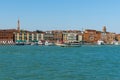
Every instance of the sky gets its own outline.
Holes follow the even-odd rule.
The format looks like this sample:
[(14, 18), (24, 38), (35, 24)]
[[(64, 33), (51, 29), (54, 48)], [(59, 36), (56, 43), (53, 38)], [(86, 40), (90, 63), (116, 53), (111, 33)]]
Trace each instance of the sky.
[(0, 0), (0, 29), (7, 29), (16, 28), (17, 26), (17, 20), (20, 19), (21, 29), (32, 30), (76, 30), (89, 29), (93, 29), (101, 31), (103, 26), (105, 26), (107, 27), (107, 31), (112, 32), (120, 33), (120, 0)]

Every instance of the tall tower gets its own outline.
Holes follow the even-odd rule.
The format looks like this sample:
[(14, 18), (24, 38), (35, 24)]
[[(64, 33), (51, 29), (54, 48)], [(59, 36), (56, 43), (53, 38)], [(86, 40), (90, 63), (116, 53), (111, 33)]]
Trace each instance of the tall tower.
[(18, 18), (17, 27), (18, 32), (20, 32), (20, 20)]
[(103, 32), (106, 33), (106, 26), (103, 27)]

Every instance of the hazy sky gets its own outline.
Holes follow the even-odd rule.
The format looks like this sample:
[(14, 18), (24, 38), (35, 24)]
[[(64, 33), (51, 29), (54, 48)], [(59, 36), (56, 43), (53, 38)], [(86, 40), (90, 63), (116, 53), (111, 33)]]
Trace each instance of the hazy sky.
[(88, 28), (91, 29), (102, 30), (102, 28), (104, 25), (108, 27), (107, 28), (108, 31), (120, 33), (120, 0), (0, 0), (0, 27), (1, 29), (12, 28), (16, 28), (17, 26), (17, 21), (19, 17), (21, 24), (21, 29), (34, 30), (38, 29), (41, 30), (51, 30), (62, 29), (60, 30), (69, 29), (77, 29), (79, 30)]

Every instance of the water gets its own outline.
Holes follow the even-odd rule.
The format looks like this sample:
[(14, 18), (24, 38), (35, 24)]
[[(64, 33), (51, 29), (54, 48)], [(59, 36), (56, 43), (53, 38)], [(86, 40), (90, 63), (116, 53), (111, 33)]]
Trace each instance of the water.
[(66, 48), (54, 46), (0, 46), (0, 80), (120, 80), (120, 46), (87, 46)]

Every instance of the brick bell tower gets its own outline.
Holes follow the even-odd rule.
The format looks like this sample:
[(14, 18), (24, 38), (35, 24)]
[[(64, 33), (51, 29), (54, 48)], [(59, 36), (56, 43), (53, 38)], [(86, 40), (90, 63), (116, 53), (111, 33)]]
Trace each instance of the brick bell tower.
[(103, 26), (103, 32), (106, 33), (107, 31), (106, 30), (106, 26)]
[(20, 20), (18, 18), (17, 27), (18, 32), (20, 32)]

